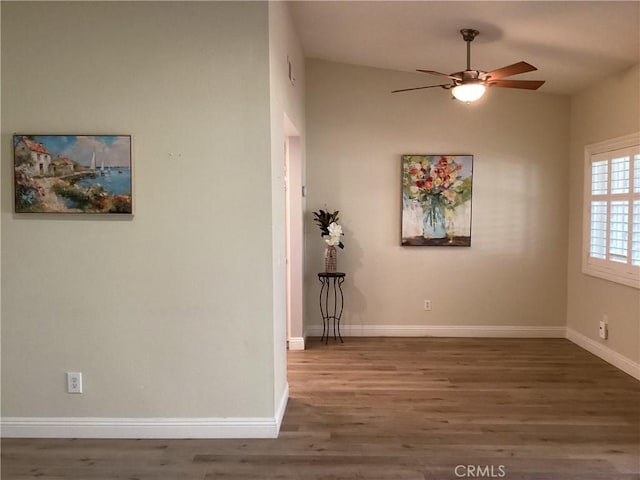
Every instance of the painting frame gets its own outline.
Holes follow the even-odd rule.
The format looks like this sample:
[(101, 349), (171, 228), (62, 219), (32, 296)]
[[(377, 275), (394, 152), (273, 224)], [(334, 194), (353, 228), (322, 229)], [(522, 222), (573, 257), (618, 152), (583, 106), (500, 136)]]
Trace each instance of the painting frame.
[(471, 247), (471, 242), (473, 173), (473, 164), (474, 156), (470, 154), (402, 154), (401, 159), (402, 198), (401, 215), (401, 246)]
[(14, 213), (19, 214), (76, 214), (101, 215), (133, 215), (133, 181), (132, 136), (128, 134), (16, 134), (12, 138), (14, 182)]

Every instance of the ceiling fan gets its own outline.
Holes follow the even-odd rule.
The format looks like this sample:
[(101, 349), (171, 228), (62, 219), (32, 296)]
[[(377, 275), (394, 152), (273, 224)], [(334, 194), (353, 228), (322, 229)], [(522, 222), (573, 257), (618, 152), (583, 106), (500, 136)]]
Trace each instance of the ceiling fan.
[(467, 44), (467, 63), (466, 70), (450, 74), (446, 74), (431, 70), (418, 69), (417, 71), (450, 79), (451, 83), (395, 90), (392, 93), (439, 87), (450, 90), (455, 98), (466, 103), (474, 102), (484, 95), (486, 87), (497, 87), (536, 90), (546, 82), (542, 80), (518, 80), (504, 79), (507, 77), (537, 70), (537, 68), (523, 61), (488, 72), (477, 70), (472, 70), (470, 64), (470, 55), (471, 43), (480, 31), (473, 29), (461, 29), (460, 33)]

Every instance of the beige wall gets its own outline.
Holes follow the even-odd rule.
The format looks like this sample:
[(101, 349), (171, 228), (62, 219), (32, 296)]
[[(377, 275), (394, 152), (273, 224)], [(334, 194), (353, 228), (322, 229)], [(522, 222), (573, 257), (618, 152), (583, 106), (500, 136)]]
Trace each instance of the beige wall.
[[(568, 306), (567, 327), (635, 362), (640, 362), (640, 290), (582, 274), (581, 263), (583, 218), (584, 147), (590, 144), (640, 131), (640, 65), (603, 81), (571, 98), (571, 157), (569, 237), (568, 278)], [(600, 340), (598, 334), (599, 321), (607, 314), (609, 321), (609, 340)]]
[[(341, 210), (345, 249), (338, 252), (338, 269), (347, 273), (344, 326), (371, 325), (442, 325), (565, 326), (566, 317), (566, 291), (569, 101), (566, 97), (534, 92), (503, 89), (492, 90), (477, 104), (465, 105), (455, 101), (442, 89), (391, 95), (393, 89), (427, 84), (430, 79), (424, 76), (307, 59), (307, 179), (308, 183), (306, 315), (307, 325), (321, 324), (317, 305), (318, 285), (315, 273), (323, 269), (323, 244), (310, 212), (326, 206)], [(472, 248), (400, 247), (400, 155), (407, 153), (466, 153), (474, 155)], [(423, 299), (432, 299), (433, 312), (423, 311)]]
[[(272, 254), (268, 4), (259, 2), (127, 3), (76, 2), (67, 4), (2, 2), (2, 405), (2, 416), (207, 417), (261, 417), (274, 415), (273, 289)], [(134, 135), (135, 217), (118, 219), (77, 216), (13, 216), (11, 186), (11, 133), (126, 133)], [(65, 371), (83, 371), (85, 394), (65, 394)]]

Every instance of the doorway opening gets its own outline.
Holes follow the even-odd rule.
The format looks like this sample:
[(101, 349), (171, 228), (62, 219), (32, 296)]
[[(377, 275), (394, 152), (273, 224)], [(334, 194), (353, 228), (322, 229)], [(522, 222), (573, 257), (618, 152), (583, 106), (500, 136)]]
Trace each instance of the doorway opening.
[(285, 115), (284, 121), (285, 145), (285, 224), (286, 258), (285, 262), (286, 274), (286, 306), (287, 328), (287, 342), (289, 350), (304, 350), (303, 313), (303, 223), (302, 145), (300, 134), (289, 118)]

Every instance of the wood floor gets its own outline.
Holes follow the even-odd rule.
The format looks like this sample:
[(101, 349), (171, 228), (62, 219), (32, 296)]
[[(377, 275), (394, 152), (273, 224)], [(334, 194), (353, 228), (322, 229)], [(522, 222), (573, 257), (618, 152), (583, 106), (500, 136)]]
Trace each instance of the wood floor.
[(335, 480), (340, 479), (393, 480), (453, 480), (461, 478), (501, 478), (512, 480), (640, 480), (640, 383), (564, 339), (543, 339), (347, 338), (344, 344), (330, 342), (327, 346), (312, 338), (306, 351), (289, 353), (290, 400), (278, 440), (63, 440), (6, 439), (2, 441), (2, 480), (35, 478), (84, 480), (97, 479), (266, 479)]

